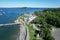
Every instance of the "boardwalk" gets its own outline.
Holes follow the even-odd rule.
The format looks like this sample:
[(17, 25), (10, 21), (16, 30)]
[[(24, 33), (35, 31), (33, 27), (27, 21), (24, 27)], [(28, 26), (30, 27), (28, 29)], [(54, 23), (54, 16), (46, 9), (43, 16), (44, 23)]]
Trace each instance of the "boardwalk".
[(18, 23), (12, 23), (4, 24), (0, 24), (0, 28), (2, 26), (13, 25), (17, 24), (21, 24), (21, 22), (16, 22)]

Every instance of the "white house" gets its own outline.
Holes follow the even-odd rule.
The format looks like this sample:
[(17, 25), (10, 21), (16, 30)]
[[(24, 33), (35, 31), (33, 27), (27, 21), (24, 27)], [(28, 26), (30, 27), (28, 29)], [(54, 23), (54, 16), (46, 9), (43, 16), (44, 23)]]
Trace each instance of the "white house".
[(35, 16), (37, 15), (32, 14), (34, 13), (30, 13), (28, 14), (24, 14), (25, 18), (24, 17), (24, 21), (30, 22), (37, 17)]

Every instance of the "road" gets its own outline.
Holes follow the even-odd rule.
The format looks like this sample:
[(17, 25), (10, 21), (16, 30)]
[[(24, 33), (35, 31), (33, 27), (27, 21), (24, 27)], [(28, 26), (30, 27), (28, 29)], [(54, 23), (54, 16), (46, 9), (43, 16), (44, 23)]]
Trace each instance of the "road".
[(31, 24), (33, 25), (33, 29), (37, 30), (41, 30), (38, 28), (37, 28), (35, 24)]
[(52, 34), (55, 39), (56, 40), (60, 40), (60, 29), (54, 29), (52, 32)]

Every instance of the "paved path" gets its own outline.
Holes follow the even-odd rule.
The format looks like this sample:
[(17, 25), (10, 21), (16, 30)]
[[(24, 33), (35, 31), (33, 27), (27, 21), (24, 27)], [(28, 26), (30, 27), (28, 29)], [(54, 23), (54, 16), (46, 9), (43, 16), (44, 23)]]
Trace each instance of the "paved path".
[(41, 30), (39, 29), (34, 25), (36, 24), (31, 24), (33, 25), (33, 29), (37, 30)]
[(60, 29), (54, 29), (52, 32), (52, 34), (55, 39), (56, 40), (60, 40)]
[(26, 40), (30, 40), (29, 31), (28, 26), (27, 28), (27, 35)]

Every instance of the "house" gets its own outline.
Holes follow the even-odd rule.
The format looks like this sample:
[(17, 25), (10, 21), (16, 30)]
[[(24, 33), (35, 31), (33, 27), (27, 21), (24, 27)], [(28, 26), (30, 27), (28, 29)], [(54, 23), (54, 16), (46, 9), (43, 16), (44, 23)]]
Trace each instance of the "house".
[(32, 13), (28, 13), (23, 15), (25, 16), (24, 21), (29, 22), (30, 22), (37, 17)]

